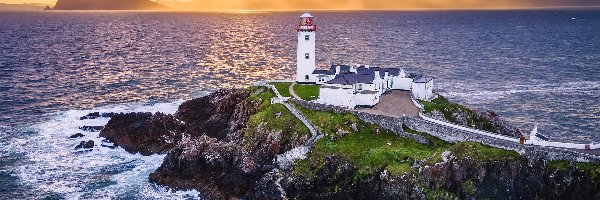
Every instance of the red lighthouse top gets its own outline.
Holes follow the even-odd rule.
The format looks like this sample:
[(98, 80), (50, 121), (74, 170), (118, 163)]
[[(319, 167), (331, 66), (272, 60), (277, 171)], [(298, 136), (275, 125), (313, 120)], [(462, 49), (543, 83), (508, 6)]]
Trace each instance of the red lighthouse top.
[(313, 23), (313, 16), (311, 15), (307, 12), (308, 13), (304, 13), (301, 17), (300, 16), (301, 20), (297, 30), (300, 31), (316, 31), (317, 27)]

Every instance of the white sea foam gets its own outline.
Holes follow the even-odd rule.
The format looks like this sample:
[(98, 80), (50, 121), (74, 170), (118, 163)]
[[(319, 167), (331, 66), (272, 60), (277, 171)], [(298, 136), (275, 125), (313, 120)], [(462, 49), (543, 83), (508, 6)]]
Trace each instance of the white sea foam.
[[(101, 126), (106, 124), (110, 118), (103, 118), (79, 120), (80, 117), (92, 112), (159, 112), (174, 114), (183, 100), (170, 103), (146, 104), (128, 104), (109, 106), (88, 110), (71, 110), (57, 114), (46, 122), (29, 127), (30, 131), (37, 132), (25, 138), (13, 138), (7, 146), (14, 151), (25, 154), (26, 158), (25, 164), (16, 167), (15, 172), (24, 184), (34, 189), (34, 193), (39, 194), (56, 193), (68, 199), (106, 199), (123, 198), (146, 199), (167, 199), (198, 198), (199, 193), (195, 191), (171, 191), (148, 182), (148, 175), (158, 168), (162, 162), (164, 155), (142, 156), (138, 154), (133, 155), (120, 148), (111, 149), (100, 145), (103, 139), (99, 137), (99, 132), (88, 132), (80, 130), (79, 126)], [(77, 151), (73, 149), (80, 141), (94, 140), (95, 146), (91, 151)], [(86, 136), (72, 140), (67, 137), (80, 132)]]

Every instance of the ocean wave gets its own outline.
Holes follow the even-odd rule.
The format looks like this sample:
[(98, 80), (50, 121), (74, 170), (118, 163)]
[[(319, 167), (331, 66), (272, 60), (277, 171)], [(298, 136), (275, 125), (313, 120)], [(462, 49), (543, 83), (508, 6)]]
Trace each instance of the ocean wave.
[(442, 93), (450, 97), (458, 98), (467, 102), (476, 103), (494, 101), (514, 95), (528, 93), (538, 96), (540, 96), (557, 93), (565, 94), (571, 92), (582, 92), (585, 94), (592, 94), (598, 90), (600, 90), (600, 82), (590, 81), (582, 81), (578, 82), (554, 83), (530, 84), (532, 85), (519, 84), (512, 84), (494, 85), (489, 88), (483, 86), (464, 91), (464, 88), (470, 88), (469, 85), (455, 85), (450, 87), (463, 88), (462, 90), (455, 90), (451, 89)]
[[(15, 167), (14, 172), (22, 184), (31, 187), (36, 196), (47, 194), (57, 194), (67, 199), (109, 199), (122, 198), (145, 199), (169, 199), (198, 198), (200, 194), (196, 191), (172, 191), (148, 182), (148, 175), (161, 165), (164, 155), (143, 156), (139, 154), (131, 154), (120, 148), (111, 149), (100, 145), (103, 139), (99, 137), (99, 132), (85, 132), (79, 129), (80, 126), (104, 126), (110, 118), (103, 118), (80, 120), (79, 118), (93, 112), (161, 112), (173, 115), (183, 100), (170, 103), (153, 103), (126, 104), (110, 106), (87, 110), (74, 110), (58, 113), (46, 122), (28, 127), (24, 131), (35, 132), (23, 137), (14, 137), (3, 149), (9, 149), (14, 152), (25, 154), (25, 160), (23, 164)], [(75, 146), (81, 141), (91, 140), (95, 141), (95, 147), (90, 151), (74, 151)], [(83, 133), (85, 137), (74, 139), (68, 138), (75, 133)]]

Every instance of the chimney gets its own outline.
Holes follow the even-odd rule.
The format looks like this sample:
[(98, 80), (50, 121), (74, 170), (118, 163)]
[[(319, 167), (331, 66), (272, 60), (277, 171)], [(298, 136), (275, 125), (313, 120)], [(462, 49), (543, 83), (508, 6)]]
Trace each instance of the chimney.
[(389, 77), (389, 72), (387, 71), (385, 71), (385, 76), (384, 74), (385, 78), (387, 78)]
[(365, 65), (365, 68), (369, 69), (371, 67), (369, 65)]
[(335, 72), (336, 76), (338, 74), (340, 74), (341, 70), (341, 66), (339, 65), (337, 65), (336, 68), (336, 74)]
[(375, 79), (380, 78), (380, 73), (377, 69), (375, 72), (374, 70), (375, 75)]

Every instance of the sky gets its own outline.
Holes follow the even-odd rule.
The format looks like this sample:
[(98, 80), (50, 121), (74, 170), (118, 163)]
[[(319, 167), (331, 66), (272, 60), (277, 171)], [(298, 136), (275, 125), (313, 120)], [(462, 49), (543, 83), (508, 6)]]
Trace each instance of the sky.
[[(516, 8), (562, 6), (600, 6), (600, 0), (154, 0), (174, 8), (200, 10), (306, 10), (314, 10), (318, 9), (335, 10), (361, 10), (366, 9), (381, 10), (416, 9), (483, 9), (506, 8)], [(0, 0), (0, 3), (43, 3), (53, 5), (57, 0)]]

